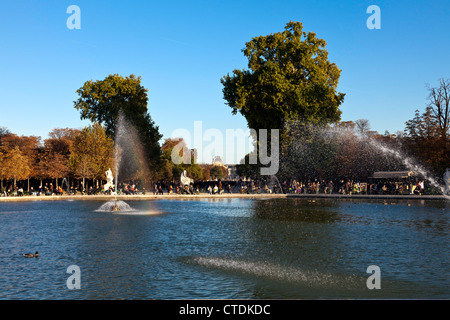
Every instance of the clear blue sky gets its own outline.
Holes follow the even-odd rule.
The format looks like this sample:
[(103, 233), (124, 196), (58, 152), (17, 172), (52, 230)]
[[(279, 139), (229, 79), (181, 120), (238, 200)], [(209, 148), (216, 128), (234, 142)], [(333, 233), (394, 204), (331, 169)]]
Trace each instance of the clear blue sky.
[[(222, 98), (220, 78), (234, 69), (244, 69), (248, 66), (241, 50), (252, 37), (282, 31), (289, 20), (303, 22), (305, 31), (312, 31), (327, 41), (330, 60), (342, 70), (339, 91), (346, 93), (345, 103), (341, 106), (343, 120), (369, 119), (373, 130), (394, 132), (404, 129), (404, 123), (413, 117), (415, 109), (424, 109), (427, 95), (426, 83), (436, 87), (439, 78), (450, 78), (450, 4), (449, 0), (421, 1), (367, 1), (363, 0), (345, 1), (214, 1), (131, 1), (32, 0), (10, 1), (2, 0), (0, 4), (0, 125), (19, 135), (37, 135), (45, 139), (52, 128), (80, 128), (90, 123), (80, 120), (78, 111), (73, 108), (73, 101), (77, 99), (76, 91), (87, 80), (98, 80), (115, 73), (125, 76), (132, 74), (141, 76), (143, 85), (149, 89), (149, 112), (165, 138), (170, 137), (173, 131), (180, 128), (193, 130), (194, 121), (203, 120), (203, 129), (214, 128), (221, 130), (246, 128), (246, 120), (240, 115), (233, 116)], [(73, 3), (81, 8), (81, 30), (70, 30), (66, 27), (67, 9)], [(381, 8), (381, 30), (370, 30), (366, 27), (367, 7), (373, 4)]]

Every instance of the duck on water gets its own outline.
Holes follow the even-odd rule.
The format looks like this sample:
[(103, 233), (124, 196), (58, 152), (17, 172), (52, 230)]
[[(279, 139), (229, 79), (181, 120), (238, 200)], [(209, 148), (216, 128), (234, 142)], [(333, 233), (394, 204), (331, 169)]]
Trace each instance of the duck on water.
[(29, 258), (33, 257), (38, 258), (39, 256), (39, 252), (34, 253), (36, 254), (29, 253), (23, 254), (23, 256)]

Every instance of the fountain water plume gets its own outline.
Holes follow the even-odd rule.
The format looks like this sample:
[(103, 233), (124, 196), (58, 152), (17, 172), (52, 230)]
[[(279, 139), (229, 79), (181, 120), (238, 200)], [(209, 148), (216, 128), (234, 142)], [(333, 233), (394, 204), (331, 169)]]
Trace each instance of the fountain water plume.
[(406, 168), (423, 177), (433, 186), (437, 188), (445, 195), (444, 187), (425, 169), (421, 166), (416, 163), (411, 159), (403, 154), (398, 150), (393, 149), (388, 147), (373, 139), (370, 138), (366, 140), (376, 148), (382, 152), (387, 155), (392, 156), (400, 160), (404, 164)]
[(135, 180), (139, 179), (145, 183), (149, 181), (150, 177), (150, 171), (147, 163), (145, 151), (141, 142), (137, 131), (133, 125), (128, 121), (121, 110), (119, 113), (116, 129), (115, 142), (115, 164), (116, 188), (117, 188), (119, 176), (124, 180)]
[(308, 176), (314, 178), (321, 175), (326, 177), (347, 176), (358, 176), (367, 178), (376, 171), (393, 170), (404, 170), (413, 171), (415, 175), (420, 177), (429, 182), (430, 185), (438, 189), (445, 195), (444, 186), (426, 169), (395, 146), (390, 146), (374, 136), (358, 133), (352, 128), (311, 124), (299, 122), (294, 122), (287, 125), (286, 130), (291, 140), (285, 149), (286, 157), (281, 161), (286, 176), (291, 176), (295, 172), (299, 172), (301, 176)]
[(356, 138), (363, 142), (368, 143), (377, 150), (381, 152), (385, 155), (390, 156), (400, 161), (408, 170), (413, 171), (417, 175), (422, 176), (426, 180), (434, 187), (438, 188), (443, 194), (445, 193), (444, 188), (432, 175), (430, 172), (417, 163), (412, 159), (399, 150), (389, 147), (369, 136), (361, 134), (355, 134)]
[[(137, 132), (133, 125), (126, 119), (122, 111), (119, 111), (115, 137), (114, 163), (115, 179), (115, 191), (114, 193), (115, 199), (104, 204), (96, 211), (104, 211), (108, 212), (121, 211), (134, 211), (126, 202), (117, 200), (119, 180), (119, 175), (124, 180), (135, 180), (139, 178), (144, 181), (149, 177), (149, 170), (145, 160), (145, 153)], [(107, 172), (107, 176), (111, 173)]]

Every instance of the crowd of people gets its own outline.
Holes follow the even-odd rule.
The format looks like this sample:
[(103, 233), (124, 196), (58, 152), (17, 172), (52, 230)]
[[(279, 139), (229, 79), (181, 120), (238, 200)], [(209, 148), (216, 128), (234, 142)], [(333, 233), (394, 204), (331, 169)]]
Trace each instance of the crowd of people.
[(24, 190), (23, 186), (19, 186), (15, 185), (4, 188), (1, 191), (1, 196), (7, 197), (10, 196), (18, 196), (20, 197), (26, 194), (35, 196), (46, 195), (63, 195), (64, 191), (61, 186), (55, 186), (51, 183), (47, 183), (44, 185), (40, 185), (38, 189), (34, 189), (32, 185), (29, 190), (25, 191)]
[(178, 184), (155, 184), (152, 194), (195, 194), (206, 193), (211, 195), (228, 193), (253, 194), (338, 194), (346, 195), (363, 194), (420, 195), (425, 194), (425, 184), (424, 180), (412, 181), (374, 181), (369, 183), (350, 180), (319, 180), (315, 179), (304, 182), (294, 180), (275, 183), (269, 183), (263, 180), (259, 181), (233, 181), (201, 182), (196, 183), (184, 187)]
[(86, 195), (117, 194), (132, 195), (145, 194), (149, 192), (155, 195), (174, 194), (201, 194), (218, 195), (226, 193), (231, 194), (338, 194), (346, 195), (359, 194), (412, 195), (421, 195), (425, 194), (425, 180), (383, 181), (364, 182), (349, 180), (318, 180), (298, 181), (294, 179), (293, 180), (274, 183), (270, 183), (264, 180), (254, 181), (216, 181), (196, 182), (184, 186), (179, 183), (167, 183), (159, 182), (154, 184), (150, 191), (133, 183), (120, 183), (117, 189), (112, 187), (106, 190), (101, 186), (91, 186), (85, 189), (82, 184), (75, 186), (73, 185), (64, 189), (60, 186), (55, 186), (51, 183), (42, 184), (35, 190), (32, 186), (26, 192), (22, 186), (10, 186), (1, 190), (1, 196), (22, 196), (26, 194), (37, 196), (60, 195)]
[[(372, 194), (411, 195), (415, 194), (420, 195), (424, 194), (425, 190), (425, 184), (424, 180), (419, 180), (415, 182), (411, 181), (391, 181), (387, 180), (381, 181), (364, 182), (339, 179), (341, 180), (317, 180), (304, 182), (294, 180), (289, 183), (284, 181), (280, 186), (274, 185), (274, 191), (275, 193), (279, 192), (301, 194), (340, 194), (344, 195), (361, 194)], [(267, 184), (263, 189), (267, 191)]]

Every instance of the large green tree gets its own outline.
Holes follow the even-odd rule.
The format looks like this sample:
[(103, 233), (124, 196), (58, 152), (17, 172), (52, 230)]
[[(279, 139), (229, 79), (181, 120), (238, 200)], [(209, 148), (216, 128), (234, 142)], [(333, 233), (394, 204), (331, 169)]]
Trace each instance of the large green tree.
[(160, 148), (159, 141), (162, 137), (158, 128), (153, 121), (148, 111), (148, 98), (147, 94), (148, 90), (141, 85), (141, 78), (134, 75), (125, 77), (115, 74), (107, 77), (103, 80), (85, 82), (83, 86), (77, 90), (79, 97), (74, 103), (74, 107), (81, 112), (81, 119), (89, 119), (94, 122), (97, 122), (104, 126), (107, 134), (114, 137), (116, 132), (120, 112), (136, 128), (147, 155), (148, 161), (157, 162), (160, 157)]
[(240, 112), (246, 119), (250, 128), (255, 129), (282, 129), (287, 121), (300, 119), (304, 121), (323, 122), (336, 122), (340, 120), (341, 112), (339, 108), (344, 99), (344, 94), (337, 91), (338, 82), (341, 72), (337, 65), (329, 61), (325, 40), (317, 38), (314, 32), (304, 32), (302, 23), (296, 22), (290, 22), (285, 26), (285, 31), (257, 37), (246, 43), (243, 53), (248, 59), (248, 70), (234, 70), (232, 75), (227, 75), (222, 78), (224, 100), (232, 109), (233, 114)]

